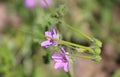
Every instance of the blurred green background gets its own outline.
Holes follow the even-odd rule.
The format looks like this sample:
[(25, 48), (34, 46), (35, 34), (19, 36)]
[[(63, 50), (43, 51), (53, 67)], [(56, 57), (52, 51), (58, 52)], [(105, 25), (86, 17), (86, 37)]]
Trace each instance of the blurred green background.
[[(46, 49), (42, 47), (38, 44), (46, 39), (38, 35), (40, 33), (44, 34), (44, 32), (50, 28), (56, 22), (49, 18), (50, 11), (46, 8), (42, 8), (42, 7), (38, 5), (35, 7), (31, 9), (24, 6), (24, 0), (0, 0), (0, 77), (69, 77), (69, 75), (62, 70), (55, 70), (54, 67), (54, 61), (51, 60), (51, 57), (50, 48)], [(74, 77), (120, 77), (120, 0), (53, 0), (53, 5), (49, 7), (54, 11), (59, 10), (59, 5), (64, 5), (67, 10), (63, 18), (64, 18), (65, 22), (74, 27), (87, 34), (95, 37), (99, 39), (103, 42), (102, 52), (101, 55), (103, 59), (102, 60), (102, 61), (97, 63), (89, 60), (75, 58), (74, 69)], [(87, 41), (79, 35), (73, 31), (68, 29), (66, 26), (61, 26), (61, 24), (58, 28), (58, 29), (61, 34), (63, 39), (71, 42), (79, 44), (88, 45), (88, 41)], [(31, 32), (35, 34), (33, 34), (29, 33)], [(52, 21), (49, 23), (47, 22)]]

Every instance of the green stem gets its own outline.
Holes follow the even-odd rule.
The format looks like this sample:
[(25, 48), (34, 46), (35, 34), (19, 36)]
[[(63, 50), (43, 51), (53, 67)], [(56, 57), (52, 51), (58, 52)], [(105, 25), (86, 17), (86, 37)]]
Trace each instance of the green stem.
[(34, 35), (38, 35), (38, 36), (50, 38), (50, 39), (58, 41), (60, 44), (68, 45), (73, 46), (79, 48), (85, 49), (89, 51), (91, 53), (93, 53), (92, 49), (89, 47), (85, 47), (87, 46), (80, 45), (66, 41), (62, 40), (58, 40), (58, 39), (47, 36), (43, 36), (45, 35), (35, 33), (35, 34), (32, 32), (23, 31)]
[(72, 77), (70, 73), (71, 72), (67, 72), (68, 77)]
[(73, 46), (79, 48), (85, 49), (89, 51), (90, 53), (94, 53), (90, 47), (85, 47), (87, 46), (80, 45), (66, 41), (62, 40), (59, 40), (55, 38), (53, 38), (46, 36), (47, 37), (53, 40), (55, 40), (59, 42), (61, 44), (63, 44)]
[(59, 40), (55, 38), (53, 38), (46, 36), (46, 37), (51, 39), (54, 40), (58, 41), (60, 44), (70, 45), (73, 46), (84, 49), (89, 50), (90, 50), (90, 48), (82, 45), (80, 45), (66, 41), (62, 40)]
[(84, 46), (73, 43), (62, 40), (59, 40), (60, 43), (63, 44), (74, 46), (80, 48), (88, 50), (91, 48)]
[(87, 56), (77, 55), (73, 54), (75, 55), (71, 54), (69, 55), (72, 57), (77, 57), (87, 59), (93, 59), (93, 57), (91, 56)]
[(74, 28), (67, 24), (63, 21), (61, 21), (62, 23), (72, 30), (78, 33), (86, 38), (91, 41), (92, 41), (92, 38), (89, 36), (85, 34)]
[(60, 43), (61, 44), (69, 45), (74, 47), (81, 48), (87, 50), (91, 53), (95, 53), (94, 52), (90, 47), (85, 47), (87, 46), (80, 45), (66, 41), (62, 40), (58, 40)]

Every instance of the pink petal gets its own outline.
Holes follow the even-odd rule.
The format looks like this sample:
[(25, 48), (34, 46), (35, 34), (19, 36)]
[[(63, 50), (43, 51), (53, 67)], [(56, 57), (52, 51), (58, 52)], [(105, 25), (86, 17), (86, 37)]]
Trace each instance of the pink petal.
[(35, 6), (35, 2), (37, 1), (33, 0), (25, 0), (25, 2), (24, 2), (26, 7), (29, 8), (33, 8)]
[(69, 65), (68, 67), (68, 62), (66, 63), (64, 63), (64, 71), (66, 72), (70, 71), (68, 69)]
[(67, 55), (65, 55), (65, 57), (67, 60), (68, 62), (69, 60), (69, 56)]
[(61, 47), (60, 50), (62, 54), (65, 54), (66, 53), (63, 47)]
[(55, 63), (55, 64), (54, 68), (57, 69), (59, 69), (63, 67), (64, 65), (64, 63)]
[(52, 44), (49, 40), (43, 42), (42, 41), (41, 46), (47, 47)]
[[(51, 32), (47, 31), (46, 33), (45, 31), (45, 36), (52, 37)], [(50, 38), (49, 37), (49, 39), (50, 39)]]
[(64, 57), (60, 54), (53, 54), (52, 56), (53, 60), (55, 58), (56, 59), (57, 58), (62, 59)]
[(52, 27), (52, 31), (51, 31), (53, 38), (58, 38), (58, 36), (54, 27)]
[(62, 59), (64, 57), (60, 54), (53, 54), (52, 57), (53, 60), (60, 63), (61, 61), (62, 63)]

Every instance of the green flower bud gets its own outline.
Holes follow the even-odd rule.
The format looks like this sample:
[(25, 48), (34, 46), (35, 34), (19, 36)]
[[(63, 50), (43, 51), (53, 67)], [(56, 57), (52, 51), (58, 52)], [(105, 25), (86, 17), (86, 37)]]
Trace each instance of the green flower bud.
[(90, 47), (93, 49), (94, 53), (94, 54), (99, 55), (101, 53), (101, 49), (99, 47), (93, 46), (94, 47)]
[(101, 53), (101, 49), (99, 48), (95, 48), (95, 54), (99, 55)]
[(92, 60), (98, 62), (100, 62), (102, 58), (100, 57), (102, 56), (96, 55), (95, 55)]
[(102, 47), (102, 42), (99, 40), (94, 38), (93, 40), (93, 44), (99, 47)]

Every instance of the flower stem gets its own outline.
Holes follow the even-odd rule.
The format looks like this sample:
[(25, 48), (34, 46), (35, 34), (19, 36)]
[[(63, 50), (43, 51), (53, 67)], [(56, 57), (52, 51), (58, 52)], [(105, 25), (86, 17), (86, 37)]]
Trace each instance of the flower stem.
[(69, 55), (72, 57), (77, 57), (87, 59), (93, 59), (93, 57), (91, 56), (87, 56), (77, 55), (73, 54), (75, 55), (71, 54)]
[(92, 38), (89, 36), (76, 29), (67, 24), (63, 21), (61, 21), (62, 23), (72, 30), (78, 33), (86, 38), (91, 41), (92, 41)]
[(62, 44), (73, 46), (79, 48), (85, 49), (89, 51), (90, 53), (94, 53), (92, 49), (89, 47), (85, 47), (87, 46), (80, 45), (66, 41), (62, 40), (59, 40), (55, 38), (53, 38), (46, 36), (46, 37), (51, 39), (54, 40), (58, 41), (61, 45)]
[(67, 72), (68, 77), (72, 77), (71, 76), (70, 72)]
[(84, 46), (73, 43), (67, 41), (61, 40), (58, 41), (63, 44), (67, 44), (73, 46), (80, 48), (87, 49), (88, 51), (89, 47)]
[(80, 45), (66, 41), (62, 40), (59, 40), (59, 41), (61, 44), (70, 45), (75, 47), (84, 49), (88, 50), (92, 53), (94, 52), (92, 52), (90, 47), (85, 47), (87, 46)]
[(50, 38), (50, 39), (58, 41), (60, 44), (63, 44), (75, 47), (80, 48), (87, 50), (91, 53), (94, 53), (92, 49), (89, 47), (85, 47), (87, 46), (80, 45), (73, 43), (67, 41), (61, 40), (47, 36), (45, 36), (42, 34), (35, 33), (28, 31), (24, 31), (22, 32), (26, 32), (33, 35), (44, 37)]

